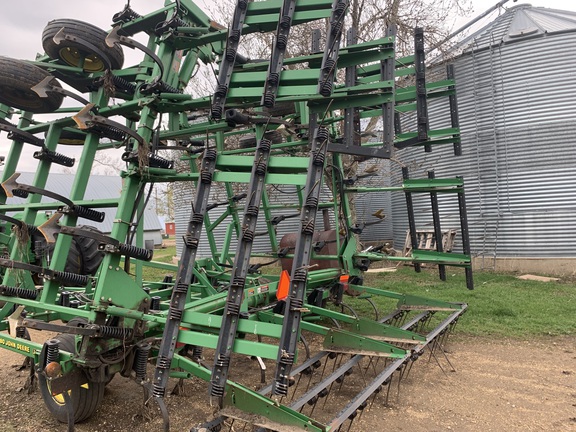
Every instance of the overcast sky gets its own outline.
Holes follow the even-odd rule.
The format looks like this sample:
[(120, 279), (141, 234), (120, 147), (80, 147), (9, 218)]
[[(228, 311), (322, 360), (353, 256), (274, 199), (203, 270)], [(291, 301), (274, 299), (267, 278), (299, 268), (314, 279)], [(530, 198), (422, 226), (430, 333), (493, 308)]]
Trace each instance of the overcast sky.
[[(59, 18), (71, 18), (89, 22), (104, 29), (110, 29), (111, 19), (113, 14), (123, 9), (126, 0), (73, 1), (69, 0), (31, 0), (9, 1), (3, 0), (2, 5), (2, 12), (0, 16), (0, 27), (4, 36), (0, 39), (0, 55), (10, 57), (24, 59), (34, 59), (37, 53), (43, 53), (41, 42), (41, 36), (43, 29), (48, 21)], [(509, 7), (523, 3), (529, 3), (535, 6), (576, 11), (576, 0), (538, 0), (514, 2), (511, 0), (504, 6)], [(497, 0), (473, 0), (474, 10), (466, 17), (461, 18), (453, 24), (456, 29), (496, 4)], [(142, 14), (149, 12), (163, 5), (163, 1), (147, 0), (132, 0), (131, 4), (134, 10)], [(5, 133), (0, 133), (0, 155), (7, 156), (9, 144)], [(35, 162), (31, 157), (27, 161), (22, 161), (19, 170), (24, 171), (34, 170)], [(60, 150), (68, 155), (73, 156), (78, 153), (79, 149), (68, 147)], [(127, 64), (135, 63), (130, 58), (130, 49), (123, 48), (128, 60)], [(495, 11), (487, 20), (493, 19), (498, 15)], [(38, 148), (28, 148), (30, 153)]]

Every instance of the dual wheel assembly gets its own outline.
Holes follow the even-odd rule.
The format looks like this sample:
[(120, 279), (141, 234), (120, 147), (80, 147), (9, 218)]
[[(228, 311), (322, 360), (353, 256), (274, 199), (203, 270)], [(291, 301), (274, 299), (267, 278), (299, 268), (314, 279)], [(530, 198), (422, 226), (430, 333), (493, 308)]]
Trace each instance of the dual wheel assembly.
[[(61, 64), (79, 68), (88, 73), (101, 72), (107, 69), (121, 69), (124, 59), (122, 48), (117, 45), (109, 47), (105, 41), (107, 34), (104, 30), (84, 22), (70, 19), (58, 19), (48, 23), (42, 34), (42, 43), (44, 50), (49, 57)], [(0, 56), (0, 102), (15, 108), (35, 113), (51, 113), (60, 108), (64, 97), (61, 93), (54, 91), (47, 92), (47, 97), (40, 97), (32, 88), (47, 78), (52, 76), (49, 72), (40, 67), (25, 61)], [(54, 78), (48, 84), (53, 87), (62, 89), (60, 83)], [(50, 68), (50, 63), (46, 63), (46, 68)]]

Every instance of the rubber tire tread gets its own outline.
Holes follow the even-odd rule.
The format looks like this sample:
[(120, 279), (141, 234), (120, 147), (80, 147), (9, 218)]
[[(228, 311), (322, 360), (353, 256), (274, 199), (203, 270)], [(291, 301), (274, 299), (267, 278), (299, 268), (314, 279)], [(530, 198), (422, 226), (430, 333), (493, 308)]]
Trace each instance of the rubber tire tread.
[[(76, 402), (74, 423), (82, 422), (92, 416), (102, 401), (105, 387), (105, 383), (89, 382), (89, 389), (81, 388), (77, 389), (78, 400)], [(65, 408), (55, 403), (46, 384), (46, 379), (44, 375), (39, 374), (38, 379), (42, 397), (48, 410), (59, 421), (63, 423), (67, 423), (67, 412)], [(75, 336), (71, 334), (60, 334), (55, 337), (60, 341), (59, 346), (61, 350), (76, 353)], [(74, 388), (72, 391), (72, 398), (75, 393)], [(49, 404), (53, 404), (53, 409), (51, 409)]]
[[(74, 240), (78, 248), (82, 258), (81, 274), (86, 275), (95, 275), (106, 253), (98, 249), (99, 243), (97, 240), (91, 238), (78, 236), (74, 238)], [(95, 227), (87, 225), (79, 225), (77, 228), (101, 234), (103, 233)]]
[[(70, 19), (57, 19), (49, 22), (44, 29), (42, 35), (42, 45), (46, 53), (53, 59), (58, 59), (67, 64), (70, 64), (60, 57), (60, 50), (66, 46), (81, 47), (70, 41), (62, 41), (59, 46), (53, 41), (53, 37), (64, 27), (65, 33), (82, 39), (90, 43), (98, 48), (108, 57), (113, 69), (121, 69), (124, 62), (124, 56), (123, 51), (120, 45), (116, 44), (112, 47), (108, 46), (105, 41), (107, 36), (107, 32), (98, 27), (82, 21)], [(89, 72), (96, 72), (94, 69)], [(100, 71), (105, 69), (103, 67)]]
[[(0, 56), (0, 102), (14, 108), (35, 113), (51, 113), (61, 107), (64, 96), (58, 93), (53, 92), (49, 92), (47, 97), (43, 98), (30, 89), (51, 74), (44, 70), (27, 62), (6, 57)], [(52, 86), (61, 88), (60, 83), (54, 78), (50, 83)]]

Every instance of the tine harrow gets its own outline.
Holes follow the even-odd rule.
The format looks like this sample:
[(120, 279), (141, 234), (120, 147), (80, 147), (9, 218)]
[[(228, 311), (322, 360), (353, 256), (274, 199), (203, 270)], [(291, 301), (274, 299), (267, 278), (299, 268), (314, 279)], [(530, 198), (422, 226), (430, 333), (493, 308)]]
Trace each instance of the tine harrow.
[[(182, 394), (187, 379), (198, 378), (205, 383), (207, 401), (219, 408), (214, 418), (195, 427), (201, 419), (190, 417), (191, 431), (249, 430), (268, 431), (353, 431), (364, 414), (397, 394), (422, 355), (445, 371), (455, 369), (445, 349), (448, 337), (468, 305), (418, 297), (365, 285), (363, 273), (375, 262), (386, 260), (409, 261), (420, 272), (424, 264), (437, 265), (442, 280), (448, 266), (465, 268), (467, 288), (473, 287), (463, 178), (442, 178), (431, 170), (425, 178), (413, 178), (408, 167), (401, 164), (402, 185), (388, 188), (378, 167), (352, 172), (350, 162), (399, 160), (403, 148), (417, 146), (428, 152), (441, 144), (453, 143), (455, 156), (461, 154), (454, 72), (450, 67), (447, 80), (427, 82), (424, 29), (415, 29), (414, 55), (397, 56), (395, 27), (384, 28), (381, 37), (364, 41), (350, 25), (348, 0), (238, 0), (229, 23), (220, 26), (190, 0), (165, 1), (149, 14), (140, 14), (127, 6), (113, 17), (114, 26), (109, 32), (78, 20), (54, 20), (44, 28), (43, 47), (47, 54), (31, 62), (0, 57), (0, 135), (11, 142), (0, 180), (0, 347), (26, 355), (30, 383), (37, 377), (47, 409), (69, 428), (93, 415), (104, 396), (104, 387), (115, 374), (141, 384), (145, 403), (155, 402), (160, 411), (165, 432), (170, 429), (170, 413), (165, 399), (171, 380), (178, 380), (172, 394)], [(193, 198), (176, 206), (191, 206), (179, 243), (179, 263), (155, 262), (144, 238), (144, 210), (155, 187), (164, 184), (190, 192)], [(384, 219), (384, 209), (373, 210), (374, 220), (365, 220), (354, 212), (353, 196), (387, 192), (405, 194), (413, 250), (406, 257), (389, 256), (387, 245), (363, 248), (358, 236)], [(458, 203), (463, 253), (418, 249), (412, 197), (425, 193), (430, 199), (435, 238), (442, 236), (440, 194)], [(120, 150), (122, 189), (117, 199), (88, 199), (91, 177), (101, 152)], [(430, 100), (446, 103), (451, 128), (435, 129), (427, 117)], [(267, 32), (273, 42), (267, 58), (254, 60), (239, 52), (250, 52), (250, 39)], [(186, 90), (198, 87), (196, 71), (207, 65), (214, 71), (213, 93), (198, 96)], [(58, 165), (73, 168), (71, 192), (67, 195), (49, 181)], [(20, 181), (27, 145), (37, 146), (35, 174), (25, 183)], [(312, 53), (291, 56), (303, 28), (312, 33)], [(44, 343), (30, 342), (27, 328), (58, 334)], [(362, 128), (370, 118), (384, 129), (369, 143)], [(142, 60), (136, 66), (124, 67), (124, 48), (136, 49)], [(108, 207), (116, 212), (107, 231), (77, 222), (102, 223)], [(74, 106), (61, 108), (64, 97)]]

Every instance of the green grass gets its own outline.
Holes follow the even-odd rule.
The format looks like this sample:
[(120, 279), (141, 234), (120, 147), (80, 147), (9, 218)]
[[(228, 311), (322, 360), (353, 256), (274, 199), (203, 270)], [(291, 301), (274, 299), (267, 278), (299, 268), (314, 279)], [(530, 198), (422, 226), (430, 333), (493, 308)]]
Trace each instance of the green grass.
[(458, 324), (458, 332), (475, 336), (489, 336), (523, 338), (528, 338), (549, 335), (576, 335), (576, 287), (575, 283), (529, 281), (517, 279), (515, 275), (489, 272), (474, 272), (475, 289), (471, 291), (466, 289), (464, 273), (461, 269), (447, 268), (447, 282), (440, 281), (436, 269), (427, 269), (418, 274), (410, 267), (399, 268), (396, 273), (372, 273), (366, 275), (365, 285), (393, 291), (449, 301), (466, 302), (470, 308)]
[[(423, 269), (421, 273), (417, 273), (410, 267), (406, 266), (393, 273), (366, 273), (364, 285), (368, 286), (435, 299), (456, 302), (463, 302), (469, 304), (469, 310), (458, 323), (458, 333), (472, 336), (507, 337), (524, 339), (543, 336), (576, 335), (576, 283), (562, 282), (544, 282), (520, 280), (512, 274), (488, 272), (474, 272), (475, 290), (469, 291), (466, 287), (463, 269), (447, 267), (447, 282), (440, 281), (435, 268)], [(373, 316), (373, 311), (366, 301), (346, 297), (345, 301), (366, 316)], [(154, 260), (171, 263), (176, 253), (175, 246), (155, 251)], [(144, 279), (150, 281), (158, 281), (171, 271), (161, 269), (145, 268)], [(384, 310), (390, 310), (393, 304), (390, 300), (372, 298), (384, 306)], [(279, 267), (270, 266), (263, 268), (265, 272), (275, 273)]]

